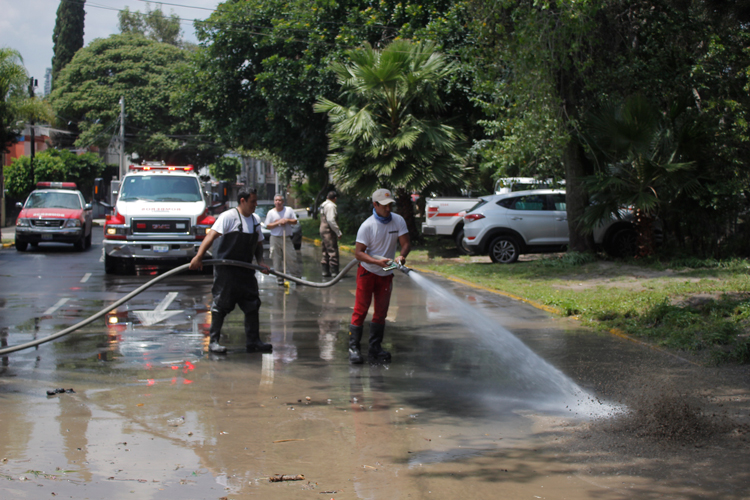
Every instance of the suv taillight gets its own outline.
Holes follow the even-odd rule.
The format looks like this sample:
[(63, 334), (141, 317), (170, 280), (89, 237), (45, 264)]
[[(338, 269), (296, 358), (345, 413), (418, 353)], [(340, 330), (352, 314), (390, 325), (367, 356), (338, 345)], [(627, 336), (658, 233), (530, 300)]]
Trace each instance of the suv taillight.
[(471, 213), (464, 216), (464, 222), (467, 223), (473, 222), (480, 219), (485, 218), (485, 216), (481, 214), (475, 214)]

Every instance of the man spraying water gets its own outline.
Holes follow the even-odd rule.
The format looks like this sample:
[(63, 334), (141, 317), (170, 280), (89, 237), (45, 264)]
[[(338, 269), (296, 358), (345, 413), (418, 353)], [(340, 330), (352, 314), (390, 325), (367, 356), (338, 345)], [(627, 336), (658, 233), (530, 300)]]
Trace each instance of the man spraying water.
[[(363, 326), (371, 303), (374, 297), (374, 313), (371, 319), (368, 358), (374, 362), (389, 362), (392, 354), (382, 348), (386, 318), (392, 290), (393, 269), (383, 270), (393, 262), (403, 266), (410, 251), (410, 237), (405, 221), (400, 215), (391, 213), (392, 204), (396, 202), (388, 189), (378, 189), (372, 194), (373, 214), (361, 224), (357, 234), (355, 248), (355, 257), (360, 263), (357, 270), (355, 304), (349, 329), (349, 358), (351, 364), (362, 364), (363, 359), (360, 349), (360, 344), (363, 333)], [(395, 257), (397, 245), (401, 247), (399, 256)]]

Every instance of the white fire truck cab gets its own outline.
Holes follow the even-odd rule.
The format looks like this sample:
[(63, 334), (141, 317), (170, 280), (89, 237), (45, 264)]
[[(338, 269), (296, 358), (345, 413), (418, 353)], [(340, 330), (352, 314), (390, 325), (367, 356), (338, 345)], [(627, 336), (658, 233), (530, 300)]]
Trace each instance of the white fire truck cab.
[(104, 230), (105, 272), (114, 275), (122, 265), (132, 270), (136, 264), (157, 264), (172, 261), (190, 261), (216, 219), (209, 212), (209, 205), (202, 188), (200, 180), (193, 166), (167, 166), (162, 164), (148, 163), (141, 165), (130, 165), (128, 173), (122, 178), (117, 199), (113, 207), (115, 213), (106, 216)]

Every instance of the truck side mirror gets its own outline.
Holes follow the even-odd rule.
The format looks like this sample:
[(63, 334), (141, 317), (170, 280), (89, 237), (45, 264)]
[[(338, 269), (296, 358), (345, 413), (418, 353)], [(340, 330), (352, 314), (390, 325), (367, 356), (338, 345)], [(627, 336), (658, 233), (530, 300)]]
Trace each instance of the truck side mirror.
[(103, 178), (96, 178), (94, 181), (94, 190), (93, 197), (95, 201), (101, 201), (105, 199), (105, 189), (104, 182)]

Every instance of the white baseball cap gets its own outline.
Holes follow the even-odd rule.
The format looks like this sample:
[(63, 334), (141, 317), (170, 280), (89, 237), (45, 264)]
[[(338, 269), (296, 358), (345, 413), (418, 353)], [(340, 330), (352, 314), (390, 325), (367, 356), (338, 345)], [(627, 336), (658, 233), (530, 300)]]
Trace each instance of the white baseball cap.
[(373, 193), (372, 197), (372, 201), (383, 205), (391, 203), (395, 203), (396, 200), (393, 197), (390, 190), (386, 189), (378, 189)]

